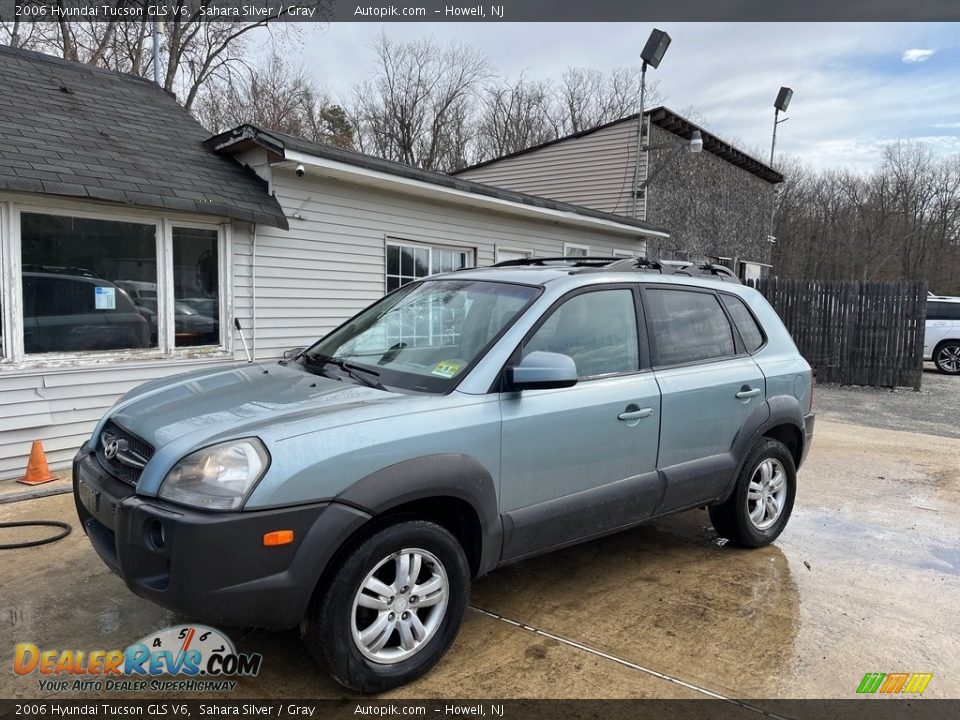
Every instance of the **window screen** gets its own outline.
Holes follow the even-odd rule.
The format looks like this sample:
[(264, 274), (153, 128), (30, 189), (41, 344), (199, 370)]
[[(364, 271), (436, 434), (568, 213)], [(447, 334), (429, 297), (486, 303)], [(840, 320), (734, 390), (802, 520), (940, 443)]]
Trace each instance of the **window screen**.
[(553, 312), (522, 349), (524, 356), (534, 351), (544, 351), (564, 354), (574, 358), (580, 378), (636, 371), (639, 367), (638, 339), (635, 306), (632, 292), (626, 288), (582, 293), (571, 298)]
[(716, 296), (712, 293), (665, 289), (648, 289), (645, 294), (645, 307), (652, 340), (655, 365), (663, 366), (733, 356), (735, 352), (732, 329)]
[(732, 317), (747, 351), (751, 353), (755, 352), (764, 344), (764, 335), (752, 314), (740, 298), (726, 294), (721, 294), (723, 301)]

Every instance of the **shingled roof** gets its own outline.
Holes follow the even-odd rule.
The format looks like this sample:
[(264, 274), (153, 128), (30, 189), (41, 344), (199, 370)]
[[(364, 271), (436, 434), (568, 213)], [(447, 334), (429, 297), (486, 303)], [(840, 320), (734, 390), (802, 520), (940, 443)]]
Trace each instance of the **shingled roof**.
[(210, 135), (172, 96), (150, 81), (33, 52), (0, 46), (0, 190), (50, 194), (221, 216), (288, 229), (287, 220), (277, 200), (268, 194), (266, 184), (248, 169), (207, 149), (202, 142)]

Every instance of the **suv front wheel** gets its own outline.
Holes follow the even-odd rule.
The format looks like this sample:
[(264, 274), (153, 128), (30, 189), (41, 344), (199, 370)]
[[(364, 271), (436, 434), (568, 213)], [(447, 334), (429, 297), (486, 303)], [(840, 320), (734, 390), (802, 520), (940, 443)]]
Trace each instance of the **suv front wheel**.
[(796, 469), (792, 454), (784, 444), (772, 438), (764, 437), (754, 446), (743, 465), (733, 492), (724, 503), (710, 507), (709, 512), (712, 524), (720, 536), (745, 547), (759, 547), (769, 544), (779, 536), (788, 522), (794, 502), (796, 490)]
[(346, 688), (365, 693), (379, 693), (407, 683), (423, 675), (436, 664), (455, 639), (466, 609), (470, 588), (470, 570), (462, 546), (447, 530), (431, 522), (413, 520), (396, 523), (375, 532), (346, 557), (335, 571), (328, 586), (321, 589), (304, 622), (303, 636), (311, 656)]

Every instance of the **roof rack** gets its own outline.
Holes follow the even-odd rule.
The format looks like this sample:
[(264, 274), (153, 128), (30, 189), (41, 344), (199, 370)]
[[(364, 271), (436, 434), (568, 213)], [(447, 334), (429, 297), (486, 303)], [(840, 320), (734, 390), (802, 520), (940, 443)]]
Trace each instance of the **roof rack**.
[(602, 267), (619, 260), (621, 258), (602, 256), (557, 256), (555, 257), (534, 257), (503, 261), (496, 263), (491, 267), (532, 266), (549, 266), (554, 265), (578, 267)]
[(642, 257), (632, 257), (628, 258), (597, 256), (565, 256), (563, 257), (542, 257), (515, 259), (497, 263), (492, 267), (520, 267), (524, 266), (547, 267), (554, 266), (574, 268), (569, 272), (648, 272), (666, 275), (679, 275), (693, 277), (709, 277), (725, 282), (740, 283), (739, 279), (730, 269), (723, 265), (708, 263), (697, 264), (689, 261), (652, 260)]

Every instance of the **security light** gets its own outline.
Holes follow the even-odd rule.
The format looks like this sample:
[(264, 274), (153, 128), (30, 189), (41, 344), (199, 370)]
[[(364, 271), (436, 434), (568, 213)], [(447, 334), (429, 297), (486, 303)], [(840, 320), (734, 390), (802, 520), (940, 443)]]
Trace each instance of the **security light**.
[(689, 151), (692, 153), (698, 153), (702, 151), (703, 147), (703, 141), (701, 132), (699, 130), (695, 130), (692, 134), (689, 143)]
[(656, 69), (659, 65), (671, 41), (670, 36), (665, 32), (655, 28), (651, 33), (646, 44), (641, 53), (641, 58), (645, 63)]
[(786, 87), (781, 87), (774, 104), (775, 108), (781, 112), (786, 112), (793, 95), (793, 89)]

